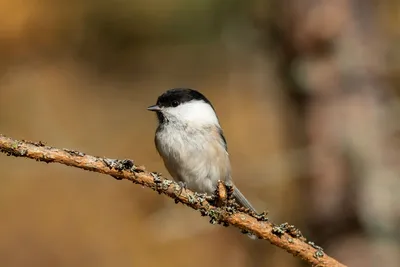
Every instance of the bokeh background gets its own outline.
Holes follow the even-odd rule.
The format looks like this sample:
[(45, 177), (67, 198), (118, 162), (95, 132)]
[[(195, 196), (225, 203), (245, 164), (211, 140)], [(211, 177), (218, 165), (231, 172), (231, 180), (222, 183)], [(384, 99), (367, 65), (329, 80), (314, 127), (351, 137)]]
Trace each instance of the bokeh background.
[[(227, 137), (236, 184), (258, 210), (268, 210), (270, 219), (276, 223), (289, 222), (297, 225), (308, 238), (324, 248), (327, 253), (350, 266), (400, 266), (399, 90), (400, 74), (400, 2), (387, 0), (280, 0), (227, 1), (223, 0), (90, 0), (84, 1), (68, 0), (0, 0), (0, 133), (19, 139), (41, 140), (52, 146), (74, 149), (100, 156), (132, 159), (149, 170), (167, 173), (153, 145), (156, 117), (146, 110), (164, 90), (174, 87), (191, 87), (202, 91), (214, 104)], [(197, 213), (151, 191), (124, 181), (59, 165), (51, 165), (0, 155), (0, 266), (171, 266), (175, 267), (226, 266), (303, 266), (301, 261), (261, 240), (253, 242), (233, 229), (211, 225)]]

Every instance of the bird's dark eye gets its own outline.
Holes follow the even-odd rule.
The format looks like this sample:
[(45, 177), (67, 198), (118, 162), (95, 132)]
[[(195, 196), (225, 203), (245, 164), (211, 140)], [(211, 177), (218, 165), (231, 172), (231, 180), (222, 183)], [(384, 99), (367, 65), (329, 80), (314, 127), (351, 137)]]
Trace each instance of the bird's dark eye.
[(177, 107), (179, 104), (180, 103), (176, 100), (175, 100), (173, 101), (172, 102), (172, 107)]

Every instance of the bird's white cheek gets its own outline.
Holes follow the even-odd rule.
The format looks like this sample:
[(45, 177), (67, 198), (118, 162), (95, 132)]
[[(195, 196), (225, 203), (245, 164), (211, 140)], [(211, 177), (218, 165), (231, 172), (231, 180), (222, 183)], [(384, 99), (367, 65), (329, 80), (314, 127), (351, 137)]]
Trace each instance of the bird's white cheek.
[(166, 108), (165, 111), (168, 115), (174, 117), (179, 120), (189, 123), (195, 123), (199, 124), (208, 125), (212, 124), (215, 125), (219, 125), (217, 117), (214, 111), (210, 105), (202, 101), (190, 101), (192, 102), (185, 103), (173, 108)]

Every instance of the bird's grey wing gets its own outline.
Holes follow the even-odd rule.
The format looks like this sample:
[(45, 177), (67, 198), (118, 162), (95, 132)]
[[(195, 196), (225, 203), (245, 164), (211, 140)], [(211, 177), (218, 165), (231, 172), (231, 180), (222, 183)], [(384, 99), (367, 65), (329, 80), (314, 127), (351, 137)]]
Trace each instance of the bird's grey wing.
[[(253, 206), (250, 203), (243, 195), (236, 186), (235, 188), (234, 186), (234, 190), (233, 194), (234, 198), (239, 205), (249, 209), (256, 213), (257, 213)], [(223, 145), (227, 153), (227, 151), (228, 151), (226, 139), (225, 138), (223, 132), (221, 128), (219, 128), (219, 134), (223, 142)], [(232, 179), (229, 176), (228, 181)]]
[(235, 188), (234, 186), (234, 190), (233, 194), (234, 198), (239, 205), (249, 209), (256, 213), (257, 213), (253, 206), (250, 203), (243, 195), (236, 186)]
[(225, 147), (226, 152), (228, 152), (228, 149), (226, 139), (223, 133), (223, 131), (219, 126), (218, 128), (218, 133), (221, 138), (221, 139), (223, 143), (224, 149)]

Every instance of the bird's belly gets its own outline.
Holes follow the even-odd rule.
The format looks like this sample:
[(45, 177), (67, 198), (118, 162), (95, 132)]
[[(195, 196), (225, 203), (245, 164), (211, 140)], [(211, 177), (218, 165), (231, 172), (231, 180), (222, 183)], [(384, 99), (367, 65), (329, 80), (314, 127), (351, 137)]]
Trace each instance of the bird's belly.
[(156, 145), (159, 152), (163, 158), (166, 167), (175, 180), (184, 182), (188, 189), (201, 193), (206, 193), (210, 194), (215, 190), (218, 180), (226, 180), (230, 175), (230, 167), (228, 155), (223, 146), (213, 140), (205, 139), (203, 135), (195, 136), (191, 135), (189, 140), (184, 138), (188, 135), (170, 135), (168, 136), (156, 136)]

